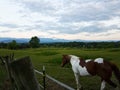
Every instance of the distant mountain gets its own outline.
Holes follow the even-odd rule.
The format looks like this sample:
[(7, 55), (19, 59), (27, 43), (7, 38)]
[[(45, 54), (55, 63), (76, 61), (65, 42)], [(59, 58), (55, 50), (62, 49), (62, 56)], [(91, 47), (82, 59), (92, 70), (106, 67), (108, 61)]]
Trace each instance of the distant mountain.
[[(28, 43), (30, 39), (26, 38), (28, 39), (24, 38), (0, 38), (0, 42), (2, 42), (7, 43), (12, 41), (13, 40), (14, 40), (18, 43)], [(40, 43), (49, 43), (62, 42), (70, 42), (72, 40), (59, 39), (45, 38), (40, 38)]]
[(71, 40), (59, 39), (46, 38), (40, 38), (40, 42), (43, 43), (49, 43), (62, 42), (70, 42)]
[(8, 43), (12, 41), (13, 40), (14, 40), (18, 43), (24, 43), (29, 42), (29, 39), (23, 38), (0, 38), (0, 42)]
[[(102, 42), (102, 40), (78, 40), (80, 39), (76, 40), (72, 40), (60, 39), (46, 38), (40, 38), (40, 43), (49, 43), (62, 42), (75, 42), (73, 41), (80, 42)], [(16, 40), (17, 43), (28, 43), (30, 39), (28, 38), (0, 38), (0, 42), (2, 42), (7, 43), (13, 41), (11, 40)], [(111, 40), (107, 40), (104, 42), (110, 42), (112, 41), (115, 42), (120, 40), (115, 40), (117, 41), (113, 40), (115, 41)]]

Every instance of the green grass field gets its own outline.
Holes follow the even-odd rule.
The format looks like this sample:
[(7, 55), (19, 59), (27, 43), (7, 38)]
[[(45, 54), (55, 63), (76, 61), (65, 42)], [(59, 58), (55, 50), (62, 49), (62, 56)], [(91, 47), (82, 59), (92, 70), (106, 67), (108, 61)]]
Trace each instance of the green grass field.
[[(71, 69), (71, 68), (70, 64), (66, 65), (64, 68), (60, 67), (61, 63), (61, 59), (63, 54), (70, 54), (77, 55), (77, 56), (85, 58), (85, 59), (90, 58), (102, 57), (114, 63), (120, 68), (120, 48), (106, 49), (89, 49), (71, 48), (39, 48), (37, 49), (30, 49), (18, 50), (14, 50), (0, 49), (0, 55), (6, 55), (14, 52), (15, 53), (15, 57), (16, 59), (19, 58), (26, 56), (30, 56), (31, 59), (35, 69), (42, 71), (42, 66), (44, 65), (46, 68), (46, 73), (51, 76), (62, 82), (63, 82), (69, 85), (70, 86), (75, 88), (76, 86), (73, 73)], [(83, 86), (85, 90), (99, 90), (100, 86), (100, 78), (95, 76), (96, 77), (90, 77), (86, 76), (88, 77), (80, 77), (80, 82)], [(0, 66), (0, 81), (1, 81), (0, 85), (2, 85), (2, 81), (4, 80), (4, 77), (6, 77), (5, 72), (3, 72), (4, 68)], [(108, 84), (106, 90), (112, 90), (110, 86)], [(113, 77), (112, 79), (116, 82), (115, 78)]]

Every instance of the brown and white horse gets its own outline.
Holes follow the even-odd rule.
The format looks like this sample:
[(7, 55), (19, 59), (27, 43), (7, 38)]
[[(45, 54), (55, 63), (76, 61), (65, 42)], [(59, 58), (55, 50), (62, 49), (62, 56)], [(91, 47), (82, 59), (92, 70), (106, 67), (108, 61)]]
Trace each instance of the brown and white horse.
[(82, 87), (79, 83), (79, 75), (82, 76), (91, 75), (89, 76), (99, 75), (97, 76), (101, 77), (101, 86), (100, 90), (104, 90), (105, 86), (106, 81), (109, 85), (110, 85), (116, 90), (120, 90), (115, 83), (111, 81), (112, 73), (113, 71), (115, 75), (115, 76), (119, 82), (120, 85), (120, 72), (117, 66), (114, 64), (110, 62), (106, 61), (102, 58), (97, 58), (94, 60), (89, 59), (85, 60), (84, 60), (81, 58), (74, 55), (63, 55), (62, 62), (61, 66), (64, 67), (64, 65), (70, 62), (72, 66), (72, 69), (74, 73), (76, 81), (77, 86), (77, 90), (82, 89)]

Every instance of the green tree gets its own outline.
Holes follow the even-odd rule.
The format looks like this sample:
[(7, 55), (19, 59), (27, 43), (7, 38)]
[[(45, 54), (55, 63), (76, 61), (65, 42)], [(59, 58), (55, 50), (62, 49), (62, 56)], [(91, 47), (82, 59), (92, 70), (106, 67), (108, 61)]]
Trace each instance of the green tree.
[(31, 38), (29, 42), (30, 46), (30, 47), (34, 48), (38, 48), (40, 44), (40, 41), (38, 37), (36, 36), (35, 36)]
[(17, 49), (18, 45), (16, 41), (14, 40), (13, 40), (9, 43), (8, 44), (8, 48), (11, 49)]

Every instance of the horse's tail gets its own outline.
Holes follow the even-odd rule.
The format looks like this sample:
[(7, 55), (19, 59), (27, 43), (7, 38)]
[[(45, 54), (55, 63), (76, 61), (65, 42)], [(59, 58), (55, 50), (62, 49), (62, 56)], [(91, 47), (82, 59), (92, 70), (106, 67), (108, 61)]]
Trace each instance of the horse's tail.
[(115, 64), (111, 63), (110, 64), (115, 75), (115, 76), (119, 82), (120, 85), (120, 70), (119, 69)]

